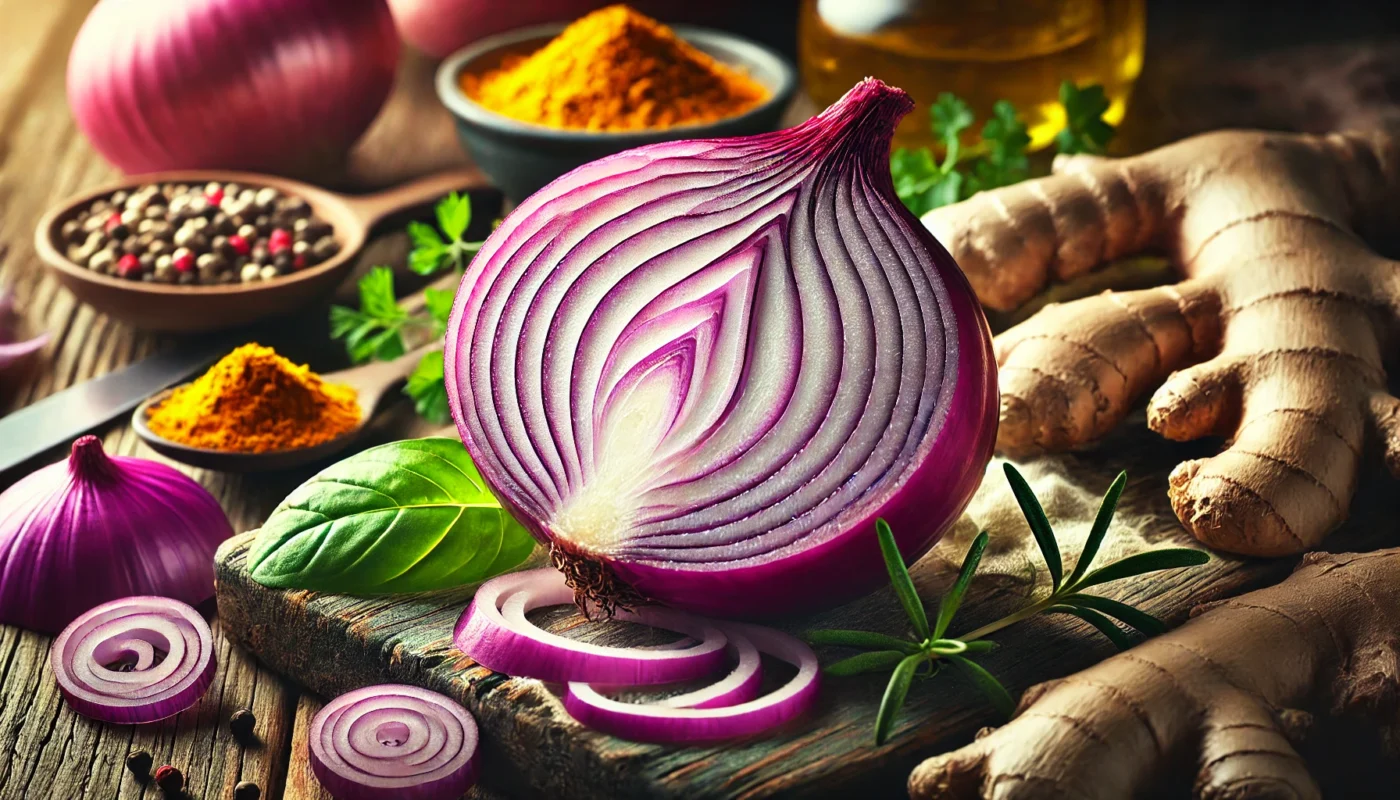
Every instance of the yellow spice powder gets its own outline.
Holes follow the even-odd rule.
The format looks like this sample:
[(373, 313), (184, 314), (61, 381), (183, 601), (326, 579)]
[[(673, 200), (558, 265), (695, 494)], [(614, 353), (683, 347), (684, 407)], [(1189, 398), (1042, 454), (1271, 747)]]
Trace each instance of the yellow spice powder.
[(271, 349), (251, 342), (231, 352), (195, 381), (178, 389), (151, 411), (146, 423), (153, 432), (170, 441), (201, 448), (256, 453), (310, 447), (327, 442), (357, 428), (361, 412), (356, 391), (348, 386), (326, 382), (304, 365), (297, 366)]
[(636, 131), (710, 122), (744, 113), (768, 99), (768, 91), (747, 75), (718, 61), (678, 37), (670, 28), (622, 4), (600, 9), (576, 21), (542, 49), (527, 57), (507, 58), (498, 69), (479, 75), (465, 72), (461, 77), (463, 92), (486, 108), (522, 121), (556, 128), (595, 131)]

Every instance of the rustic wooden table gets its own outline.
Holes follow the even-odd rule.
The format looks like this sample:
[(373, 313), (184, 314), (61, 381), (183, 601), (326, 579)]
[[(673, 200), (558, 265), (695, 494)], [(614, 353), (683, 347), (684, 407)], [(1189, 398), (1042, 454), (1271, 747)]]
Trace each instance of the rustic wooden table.
[[(231, 797), (234, 784), (244, 780), (258, 782), (267, 798), (327, 798), (306, 767), (306, 730), (321, 701), (260, 665), (215, 629), (220, 666), (216, 683), (196, 707), (164, 723), (137, 727), (104, 726), (74, 714), (62, 703), (46, 665), (49, 637), (0, 625), (0, 798), (157, 798), (155, 786), (140, 784), (122, 768), (125, 755), (136, 748), (151, 751), (157, 764), (173, 763), (185, 771), (189, 796), (200, 800)], [(30, 322), (54, 332), (42, 369), (15, 385), (0, 385), (0, 415), (175, 344), (174, 338), (139, 332), (80, 305), (42, 270), (30, 244), (36, 220), (46, 208), (80, 189), (110, 179), (114, 174), (75, 129), (64, 98), (64, 70), (71, 42), (93, 0), (0, 0), (0, 281), (13, 287)], [(1167, 13), (1153, 16), (1150, 53), (1173, 52), (1173, 58), (1150, 59), (1127, 135), (1139, 147), (1222, 123), (1328, 128), (1355, 111), (1366, 84), (1300, 70), (1298, 59), (1286, 58), (1231, 72), (1220, 67), (1222, 47), (1233, 55), (1241, 42), (1273, 35), (1236, 15), (1211, 28), (1193, 17)], [(389, 105), (334, 182), (349, 188), (379, 187), (464, 161), (446, 116), (431, 93), (432, 64), (410, 52)], [(241, 476), (190, 471), (221, 500), (237, 531), (253, 529), (305, 473)], [(1351, 47), (1358, 37), (1380, 42), (1380, 61), (1395, 65), (1394, 31), (1372, 14), (1338, 24), (1337, 17), (1295, 28), (1342, 41), (1313, 53), (1331, 66), (1365, 56)], [(312, 309), (302, 322), (280, 323), (257, 334), (297, 358), (312, 359), (322, 370), (338, 366), (336, 349), (325, 340), (323, 311)], [(256, 713), (259, 742), (250, 748), (237, 745), (226, 726), (227, 715), (244, 706)], [(110, 452), (153, 456), (122, 422), (98, 429)], [(402, 263), (402, 235), (376, 238), (358, 264)], [(385, 431), (408, 431), (412, 414), (400, 406), (389, 412)], [(1396, 70), (1375, 72), (1381, 95), (1396, 92), (1400, 81), (1381, 80)], [(1313, 85), (1328, 80), (1347, 84), (1348, 93)], [(1289, 15), (1278, 12), (1259, 24), (1282, 26)], [(34, 463), (59, 459), (57, 450)], [(17, 476), (0, 478), (0, 489)], [(1307, 104), (1321, 94), (1327, 102)]]

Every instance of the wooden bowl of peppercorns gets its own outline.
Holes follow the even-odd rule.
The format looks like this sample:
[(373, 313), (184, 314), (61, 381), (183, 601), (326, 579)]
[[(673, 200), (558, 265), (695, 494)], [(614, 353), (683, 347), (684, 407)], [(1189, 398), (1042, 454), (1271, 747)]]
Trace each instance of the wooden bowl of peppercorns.
[(472, 169), (435, 175), (376, 195), (342, 196), (297, 181), (271, 176), (221, 171), (183, 171), (134, 176), (72, 197), (42, 217), (36, 232), (36, 251), (74, 296), (100, 311), (145, 330), (196, 332), (233, 328), (295, 311), (329, 294), (344, 278), (354, 254), (364, 245), (371, 226), (389, 214), (439, 198), (450, 190), (481, 187), (485, 181)]

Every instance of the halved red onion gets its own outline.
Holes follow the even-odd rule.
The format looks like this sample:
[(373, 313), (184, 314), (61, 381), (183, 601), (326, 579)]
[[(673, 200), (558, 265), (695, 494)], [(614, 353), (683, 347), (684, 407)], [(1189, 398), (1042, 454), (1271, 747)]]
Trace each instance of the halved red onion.
[(77, 617), (53, 642), (49, 660), (60, 690), (70, 706), (79, 713), (106, 722), (127, 724), (149, 722), (172, 716), (194, 705), (212, 683), (216, 667), (211, 628), (193, 607), (179, 601), (163, 597), (135, 596), (104, 603)]
[[(525, 617), (525, 612), (541, 607), (573, 603), (575, 594), (558, 571), (545, 568), (498, 576), (482, 585), (455, 628), (454, 640), (458, 648), (482, 665), (498, 672), (556, 682), (579, 680), (609, 684), (637, 685), (670, 683), (702, 678), (723, 668), (727, 637), (713, 624), (682, 613), (661, 609), (642, 609), (636, 612), (619, 612), (617, 618), (678, 632), (699, 641), (694, 645), (678, 649), (662, 649), (611, 647), (581, 642), (541, 630)], [(507, 599), (519, 599), (510, 618), (501, 612)]]
[(588, 683), (574, 682), (569, 684), (565, 702), (566, 709), (576, 720), (589, 727), (629, 740), (665, 743), (715, 741), (754, 735), (793, 719), (806, 711), (815, 701), (819, 686), (819, 671), (816, 656), (805, 643), (776, 630), (738, 623), (723, 625), (732, 642), (745, 644), (795, 665), (798, 673), (783, 686), (763, 697), (733, 704), (713, 702), (694, 703), (685, 695), (643, 704), (628, 703), (605, 696)]
[(887, 159), (893, 130), (913, 104), (903, 91), (867, 79), (829, 109), (795, 129), (754, 137), (662, 143), (620, 153), (570, 172), (526, 200), (495, 231), (467, 270), (456, 298), (446, 342), (446, 383), (457, 425), (482, 475), (518, 519), (552, 547), (556, 561), (582, 590), (607, 600), (627, 590), (685, 609), (729, 616), (773, 615), (834, 605), (888, 581), (872, 525), (879, 516), (890, 521), (906, 561), (921, 556), (959, 515), (979, 482), (995, 441), (997, 391), (989, 332), (976, 298), (953, 260), (895, 197)]
[(313, 718), (309, 735), (310, 762), (315, 776), (336, 800), (456, 800), (475, 783), (479, 733), (472, 715), (449, 697), (413, 686), (388, 684), (367, 687), (336, 697)]

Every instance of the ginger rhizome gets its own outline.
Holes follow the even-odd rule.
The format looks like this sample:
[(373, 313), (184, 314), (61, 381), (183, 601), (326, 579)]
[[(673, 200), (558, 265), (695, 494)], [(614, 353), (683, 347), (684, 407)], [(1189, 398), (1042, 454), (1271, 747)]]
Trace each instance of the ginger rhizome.
[(1191, 759), (1195, 766), (1195, 797), (1320, 799), (1320, 790), (1293, 745), (1316, 715), (1335, 717), (1362, 715), (1379, 724), (1386, 744), (1394, 749), (1400, 716), (1400, 548), (1365, 554), (1311, 554), (1286, 582), (1211, 605), (1187, 624), (1077, 674), (1036, 686), (1025, 692), (1014, 720), (962, 748), (927, 760), (909, 777), (910, 796), (921, 799), (1074, 797), (1083, 800), (1113, 800), (1134, 797), (1156, 787), (1168, 762)]
[(1181, 463), (1169, 476), (1169, 494), (1176, 514), (1200, 541), (1218, 549), (1254, 555), (1280, 555), (1307, 551), (1346, 518), (1368, 437), (1380, 439), (1390, 470), (1400, 476), (1400, 401), (1388, 393), (1382, 354), (1392, 345), (1400, 312), (1400, 265), (1375, 253), (1369, 245), (1393, 227), (1400, 191), (1400, 141), (1383, 134), (1296, 135), (1238, 131), (1205, 134), (1131, 158), (1060, 157), (1051, 176), (977, 195), (967, 201), (930, 212), (923, 220), (956, 258), (986, 306), (1003, 311), (1025, 302), (1050, 281), (1074, 278), (1109, 260), (1156, 249), (1172, 255), (1182, 278), (1178, 284), (1137, 291), (1114, 292), (1049, 307), (996, 338), (1002, 397), (998, 448), (1011, 456), (1063, 450), (1095, 440), (1120, 423), (1144, 394), (1155, 389), (1148, 406), (1148, 426), (1173, 441), (1220, 435), (1229, 442), (1218, 456)]

